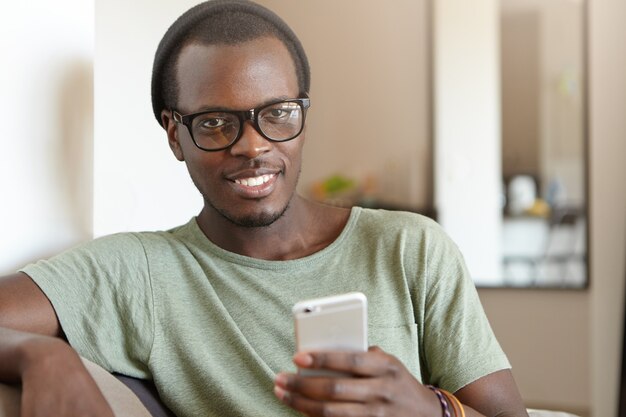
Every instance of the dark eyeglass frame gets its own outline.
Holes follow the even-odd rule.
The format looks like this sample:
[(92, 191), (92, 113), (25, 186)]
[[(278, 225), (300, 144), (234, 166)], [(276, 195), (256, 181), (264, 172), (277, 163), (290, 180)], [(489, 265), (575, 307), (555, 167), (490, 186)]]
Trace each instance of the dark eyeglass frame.
[[(171, 109), (173, 119), (177, 123), (185, 126), (195, 146), (203, 151), (212, 152), (224, 150), (232, 146), (242, 137), (245, 123), (248, 119), (252, 122), (255, 129), (262, 137), (272, 142), (285, 142), (293, 139), (299, 136), (304, 128), (305, 124), (307, 110), (310, 106), (310, 98), (304, 94), (303, 97), (291, 99), (279, 100), (264, 104), (253, 109), (238, 111), (230, 110), (214, 109), (182, 115), (174, 109)], [(228, 145), (218, 148), (207, 149), (199, 145), (194, 138), (192, 124), (193, 119), (201, 115), (214, 112), (232, 114), (238, 118), (239, 122), (239, 130), (236, 136)], [(302, 122), (299, 131), (291, 137), (284, 139), (275, 139), (268, 136), (262, 130), (258, 122), (257, 116), (263, 110), (268, 107), (273, 106), (280, 103), (298, 103), (302, 111)]]

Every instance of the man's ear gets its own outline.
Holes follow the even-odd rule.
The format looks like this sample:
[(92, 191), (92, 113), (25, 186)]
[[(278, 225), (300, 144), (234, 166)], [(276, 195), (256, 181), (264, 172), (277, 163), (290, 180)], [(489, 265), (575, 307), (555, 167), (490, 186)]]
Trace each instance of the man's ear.
[(177, 124), (174, 120), (171, 111), (167, 110), (162, 110), (161, 115), (162, 125), (165, 130), (167, 134), (168, 140), (169, 145), (175, 157), (180, 161), (184, 161), (184, 155), (179, 141), (178, 134)]

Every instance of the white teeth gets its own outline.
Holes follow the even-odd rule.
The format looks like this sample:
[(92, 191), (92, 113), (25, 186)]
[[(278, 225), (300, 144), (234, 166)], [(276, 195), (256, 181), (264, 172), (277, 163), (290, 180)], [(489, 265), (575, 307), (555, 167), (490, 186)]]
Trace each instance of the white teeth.
[(237, 179), (236, 178), (235, 183), (246, 186), (258, 186), (262, 184), (267, 183), (270, 179), (274, 177), (274, 173), (270, 175), (263, 175), (256, 177)]

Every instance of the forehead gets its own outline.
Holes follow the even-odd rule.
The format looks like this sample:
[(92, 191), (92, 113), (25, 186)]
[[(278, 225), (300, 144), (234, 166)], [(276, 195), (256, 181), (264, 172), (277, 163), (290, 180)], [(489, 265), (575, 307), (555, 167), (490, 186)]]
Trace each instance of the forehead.
[(237, 109), (248, 109), (278, 98), (296, 97), (299, 93), (296, 71), (292, 58), (284, 44), (276, 38), (266, 37), (234, 45), (206, 45), (195, 43), (189, 44), (184, 47), (178, 59), (176, 69), (178, 85), (178, 102), (179, 110), (186, 112), (196, 111), (205, 108), (217, 107)]

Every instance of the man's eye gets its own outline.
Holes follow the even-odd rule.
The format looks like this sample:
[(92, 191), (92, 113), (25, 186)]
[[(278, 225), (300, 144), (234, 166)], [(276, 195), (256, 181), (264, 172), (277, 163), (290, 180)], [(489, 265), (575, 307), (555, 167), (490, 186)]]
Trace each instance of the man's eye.
[(261, 117), (266, 120), (273, 123), (285, 123), (290, 121), (292, 117), (297, 117), (297, 110), (290, 108), (274, 108), (270, 109), (264, 114)]
[(222, 118), (211, 118), (203, 120), (200, 124), (200, 127), (204, 128), (211, 129), (219, 128), (227, 124), (227, 120), (226, 120)]
[(272, 109), (270, 113), (270, 116), (274, 118), (283, 118), (288, 116), (290, 112), (282, 109)]

